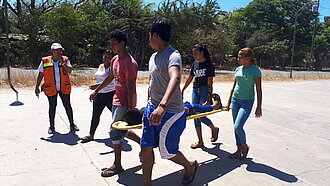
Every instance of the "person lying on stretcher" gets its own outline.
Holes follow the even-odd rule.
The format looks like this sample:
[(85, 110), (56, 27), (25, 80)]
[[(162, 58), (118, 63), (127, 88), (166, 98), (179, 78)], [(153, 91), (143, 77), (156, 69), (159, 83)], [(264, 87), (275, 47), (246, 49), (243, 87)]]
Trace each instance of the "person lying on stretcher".
[[(220, 97), (218, 94), (214, 93), (213, 95), (212, 93), (213, 103), (212, 105), (200, 104), (192, 104), (188, 102), (185, 102), (184, 105), (185, 112), (187, 116), (190, 116), (199, 113), (203, 113), (219, 109), (222, 109), (222, 105)], [(144, 107), (143, 108), (139, 110), (140, 109), (135, 108), (127, 110), (124, 116), (124, 121), (129, 125), (127, 126), (132, 126), (142, 124), (143, 115)]]

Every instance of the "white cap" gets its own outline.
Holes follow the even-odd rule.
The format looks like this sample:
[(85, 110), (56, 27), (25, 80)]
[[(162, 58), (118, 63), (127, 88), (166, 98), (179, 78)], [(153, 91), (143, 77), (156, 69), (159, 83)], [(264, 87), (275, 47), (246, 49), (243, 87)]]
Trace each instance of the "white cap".
[(51, 46), (51, 50), (61, 49), (65, 50), (60, 43), (53, 43)]

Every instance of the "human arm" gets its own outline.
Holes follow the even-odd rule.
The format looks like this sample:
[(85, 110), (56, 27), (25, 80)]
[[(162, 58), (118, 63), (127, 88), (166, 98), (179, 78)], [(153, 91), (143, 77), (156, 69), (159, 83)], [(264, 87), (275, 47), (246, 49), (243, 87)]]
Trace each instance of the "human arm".
[(168, 72), (169, 76), (169, 80), (170, 79), (168, 84), (164, 95), (158, 106), (152, 113), (149, 120), (149, 124), (152, 125), (160, 125), (162, 118), (164, 115), (166, 110), (166, 106), (168, 105), (174, 94), (176, 90), (180, 83), (180, 67), (176, 65), (169, 67)]
[[(148, 94), (147, 101), (151, 100), (150, 99), (150, 87), (149, 85), (148, 87)], [(150, 75), (148, 79), (149, 84), (150, 85)]]
[(95, 99), (98, 93), (101, 89), (105, 87), (113, 81), (114, 77), (114, 76), (112, 69), (104, 80), (94, 91), (90, 96), (89, 100), (91, 101)]
[(62, 62), (62, 65), (65, 71), (65, 72), (70, 73), (72, 72), (72, 67), (69, 60)]
[(39, 72), (37, 77), (35, 89), (35, 93), (38, 98), (39, 98), (40, 91), (39, 87), (44, 76), (43, 72)]
[(188, 78), (185, 83), (184, 87), (182, 89), (182, 97), (183, 97), (185, 89), (189, 86), (192, 81), (194, 77), (190, 75), (189, 74)]
[(236, 79), (234, 79), (234, 82), (231, 90), (229, 96), (228, 101), (226, 107), (227, 109), (228, 107), (228, 111), (231, 103), (232, 96), (236, 85)]
[(134, 79), (128, 79), (126, 80), (127, 92), (127, 100), (128, 98), (127, 102), (128, 100), (127, 104), (127, 108), (131, 109), (132, 107), (133, 109), (133, 103), (135, 90), (136, 82), (136, 78)]
[(257, 107), (255, 112), (255, 116), (257, 117), (261, 117), (262, 115), (262, 94), (261, 81), (261, 77), (256, 77), (255, 80), (256, 84), (257, 100)]
[(212, 100), (213, 86), (213, 78), (215, 77), (208, 77), (207, 86), (208, 90), (207, 103), (208, 105), (212, 105), (211, 102), (212, 104)]
[(94, 90), (103, 82), (99, 82), (101, 83), (97, 83), (89, 85), (89, 89)]

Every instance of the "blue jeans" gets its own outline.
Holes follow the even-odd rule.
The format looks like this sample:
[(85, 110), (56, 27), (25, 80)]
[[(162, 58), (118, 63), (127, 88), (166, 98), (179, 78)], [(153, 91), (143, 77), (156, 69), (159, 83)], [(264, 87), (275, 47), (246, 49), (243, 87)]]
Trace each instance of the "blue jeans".
[[(195, 88), (193, 88), (192, 95), (192, 104), (202, 104), (206, 102), (208, 94), (208, 90), (206, 85), (205, 87)], [(201, 130), (201, 123), (203, 123), (210, 127), (211, 126), (213, 125), (212, 121), (209, 118), (205, 117), (200, 117), (202, 118), (194, 119), (195, 129), (197, 130)]]
[(129, 108), (121, 106), (113, 105), (112, 108), (112, 119), (113, 119), (112, 123), (110, 127), (110, 133), (109, 131), (110, 136), (110, 140), (111, 138), (113, 144), (118, 144), (122, 143), (122, 142), (124, 138), (128, 133), (128, 130), (120, 130), (112, 127), (112, 124), (116, 122), (117, 121), (124, 121), (124, 117), (125, 113), (128, 109)]
[(234, 123), (234, 129), (236, 141), (236, 145), (239, 146), (243, 144), (246, 144), (246, 135), (244, 129), (243, 130), (244, 125), (248, 118), (251, 112), (254, 101), (255, 100), (244, 100), (233, 98), (232, 99), (232, 115)]

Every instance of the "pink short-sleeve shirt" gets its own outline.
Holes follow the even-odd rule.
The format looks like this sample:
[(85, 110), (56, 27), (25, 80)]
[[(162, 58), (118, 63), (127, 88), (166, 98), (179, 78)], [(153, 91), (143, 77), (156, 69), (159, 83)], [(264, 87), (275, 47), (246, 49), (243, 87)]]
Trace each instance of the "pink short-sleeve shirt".
[[(115, 89), (115, 94), (113, 98), (113, 105), (116, 105), (126, 107), (128, 106), (128, 97), (127, 92), (128, 94), (127, 88), (126, 81), (130, 79), (136, 79), (137, 77), (138, 69), (138, 65), (134, 58), (131, 55), (127, 54), (124, 59), (119, 59), (118, 55), (112, 58), (112, 68), (116, 82)], [(136, 87), (134, 91), (133, 103), (132, 107), (136, 106), (137, 99), (136, 92)]]

